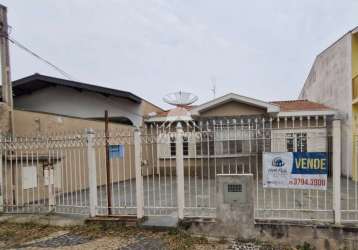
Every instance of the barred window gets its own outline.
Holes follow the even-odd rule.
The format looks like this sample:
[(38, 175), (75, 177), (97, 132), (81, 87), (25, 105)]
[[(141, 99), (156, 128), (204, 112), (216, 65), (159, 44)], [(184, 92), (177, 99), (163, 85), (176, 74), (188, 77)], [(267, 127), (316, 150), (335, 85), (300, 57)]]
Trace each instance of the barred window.
[(225, 154), (233, 154), (242, 153), (243, 151), (243, 140), (231, 140), (227, 141), (222, 141), (222, 153)]
[[(170, 155), (172, 156), (176, 156), (176, 137), (172, 136), (171, 138), (170, 136)], [(189, 141), (187, 136), (184, 136), (183, 139), (183, 154), (184, 156), (188, 156), (189, 152)]]
[(189, 147), (188, 138), (189, 137), (185, 136), (183, 138), (183, 154), (184, 156), (188, 156), (189, 151)]
[(307, 152), (307, 134), (305, 133), (298, 133), (296, 134), (297, 142), (297, 152)]
[(287, 153), (288, 152), (307, 152), (307, 133), (287, 133), (286, 136)]
[(292, 133), (288, 133), (287, 135), (286, 133), (286, 138), (287, 152), (294, 152), (294, 140), (293, 135)]
[(170, 140), (170, 155), (172, 156), (176, 156), (176, 142), (175, 137), (171, 137)]
[(214, 155), (214, 142), (214, 137), (213, 133), (202, 133), (201, 141), (200, 139), (196, 144), (196, 151), (198, 155)]

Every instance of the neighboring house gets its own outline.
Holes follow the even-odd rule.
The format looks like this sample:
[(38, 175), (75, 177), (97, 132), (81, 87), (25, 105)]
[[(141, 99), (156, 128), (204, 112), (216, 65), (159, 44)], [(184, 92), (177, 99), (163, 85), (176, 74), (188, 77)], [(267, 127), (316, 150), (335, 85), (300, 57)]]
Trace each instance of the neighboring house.
[(356, 28), (348, 32), (330, 46), (321, 52), (316, 58), (312, 66), (308, 76), (301, 91), (299, 98), (306, 99), (324, 104), (333, 107), (342, 114), (342, 173), (353, 178), (354, 180), (358, 180), (358, 160), (357, 156), (358, 122), (358, 26)]
[(140, 126), (143, 121), (143, 117), (149, 113), (162, 111), (160, 108), (127, 91), (118, 90), (85, 83), (72, 81), (38, 74), (36, 74), (17, 80), (13, 82), (14, 104), (14, 109), (53, 114), (79, 118), (101, 120), (104, 118), (104, 111), (108, 110), (111, 121), (131, 125)]
[[(182, 106), (148, 117), (145, 121), (149, 129), (157, 129), (158, 139), (158, 157), (163, 160), (175, 157), (176, 152), (175, 128), (180, 121), (184, 129), (183, 149), (184, 157), (189, 158), (195, 158), (199, 157), (211, 159), (225, 158), (242, 159), (242, 164), (251, 164), (250, 159), (259, 155), (258, 153), (267, 152), (328, 152), (328, 134), (331, 121), (336, 111), (324, 105), (305, 100), (267, 102), (231, 93), (197, 106)], [(262, 162), (256, 158), (258, 166)]]
[[(7, 136), (1, 137), (2, 134), (8, 135), (9, 108), (4, 104), (0, 102), (0, 147), (2, 162), (4, 170), (5, 204), (14, 205), (29, 204), (29, 199), (37, 203), (49, 196), (46, 192), (50, 182), (53, 186), (55, 192), (70, 193), (74, 191), (86, 189), (88, 185), (86, 178), (86, 164), (84, 158), (84, 145), (83, 136), (86, 129), (100, 130), (96, 137), (96, 155), (104, 152), (104, 111), (109, 110), (109, 127), (111, 131), (111, 143), (122, 147), (124, 153), (120, 160), (115, 161), (117, 165), (121, 161), (128, 163), (121, 169), (125, 173), (114, 172), (111, 183), (134, 178), (128, 173), (134, 173), (132, 143), (134, 126), (142, 126), (144, 116), (154, 112), (160, 112), (164, 110), (129, 92), (51, 77), (37, 74), (13, 81), (14, 105), (13, 115), (14, 121), (14, 139), (10, 140)], [(102, 160), (97, 162), (97, 174), (104, 181), (106, 172), (104, 154)], [(47, 142), (42, 142), (42, 138), (46, 138)]]

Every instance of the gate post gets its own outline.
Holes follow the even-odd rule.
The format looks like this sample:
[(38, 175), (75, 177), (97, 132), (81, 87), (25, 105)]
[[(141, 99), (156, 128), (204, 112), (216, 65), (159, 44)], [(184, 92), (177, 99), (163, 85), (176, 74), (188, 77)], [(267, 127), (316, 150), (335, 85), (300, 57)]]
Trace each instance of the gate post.
[(97, 199), (97, 181), (96, 166), (96, 162), (94, 146), (93, 138), (95, 133), (92, 129), (86, 129), (87, 151), (87, 157), (89, 185), (89, 197), (90, 213), (90, 217), (95, 217), (96, 215)]
[[(54, 170), (53, 165), (50, 164), (51, 162), (51, 150), (49, 150), (48, 159), (49, 164), (48, 167), (48, 205), (49, 212), (52, 212), (54, 209), (55, 205), (55, 201), (54, 182)], [(22, 165), (21, 163), (21, 167), (23, 167)], [(53, 158), (52, 161), (54, 162)]]
[(134, 162), (135, 166), (136, 186), (136, 193), (137, 213), (137, 218), (139, 219), (143, 218), (144, 214), (144, 202), (143, 183), (143, 179), (141, 165), (141, 135), (140, 130), (141, 129), (137, 128), (134, 131), (134, 158), (135, 156)]
[(177, 125), (176, 130), (176, 164), (177, 186), (177, 192), (178, 214), (178, 218), (180, 219), (184, 219), (184, 167), (183, 146), (183, 130), (180, 121)]
[(334, 121), (333, 119), (332, 129), (332, 133), (333, 139), (332, 137), (333, 159), (333, 201), (334, 219), (334, 223), (336, 224), (340, 224), (341, 222), (341, 121), (337, 119), (335, 119)]

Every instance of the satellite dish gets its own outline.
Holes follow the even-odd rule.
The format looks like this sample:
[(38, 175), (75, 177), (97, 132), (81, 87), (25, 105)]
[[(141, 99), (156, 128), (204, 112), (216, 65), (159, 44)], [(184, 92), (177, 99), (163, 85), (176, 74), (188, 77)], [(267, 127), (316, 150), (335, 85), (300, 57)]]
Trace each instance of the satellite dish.
[(194, 102), (198, 100), (198, 96), (192, 93), (179, 91), (180, 92), (176, 92), (170, 93), (164, 96), (163, 99), (166, 103), (179, 107), (186, 106), (193, 104)]

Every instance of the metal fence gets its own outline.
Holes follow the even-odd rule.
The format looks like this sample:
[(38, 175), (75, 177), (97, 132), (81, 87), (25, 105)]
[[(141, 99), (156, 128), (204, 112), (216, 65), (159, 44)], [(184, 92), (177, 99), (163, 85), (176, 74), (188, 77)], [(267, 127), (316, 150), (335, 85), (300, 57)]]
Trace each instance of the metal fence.
[[(177, 185), (177, 180), (176, 155), (169, 155), (161, 157), (160, 154), (163, 143), (168, 146), (167, 150), (170, 150), (171, 145), (161, 138), (160, 129), (158, 126), (149, 126), (141, 129), (141, 165), (143, 178), (144, 202), (144, 214), (149, 216), (172, 215), (177, 216), (177, 204), (178, 198), (177, 194), (178, 190)], [(168, 135), (174, 134), (169, 130)]]
[(96, 170), (94, 174), (96, 175), (97, 198), (96, 215), (105, 215), (109, 214), (114, 215), (136, 215), (136, 184), (135, 165), (134, 132), (133, 128), (113, 130), (110, 130), (107, 136), (104, 131), (98, 131), (93, 134), (93, 140), (92, 138)]
[[(281, 118), (275, 119), (252, 119), (205, 121), (197, 123), (182, 123), (182, 126), (177, 128), (162, 124), (148, 127), (146, 131), (157, 138), (156, 142), (151, 142), (152, 146), (156, 143), (157, 152), (156, 164), (161, 170), (156, 176), (158, 182), (165, 182), (165, 177), (170, 181), (170, 185), (162, 184), (165, 189), (159, 189), (159, 194), (164, 191), (164, 196), (176, 201), (171, 191), (169, 197), (166, 193), (175, 189), (174, 195), (182, 195), (176, 191), (178, 184), (183, 185), (184, 201), (183, 208), (185, 217), (216, 217), (216, 174), (245, 174), (250, 173), (254, 175), (255, 183), (255, 218), (260, 219), (333, 221), (332, 182), (331, 174), (332, 164), (331, 158), (332, 153), (331, 146), (332, 140), (331, 129), (325, 117), (315, 117), (311, 120), (303, 117), (294, 119)], [(262, 177), (262, 155), (266, 152), (327, 152), (329, 160), (330, 173), (328, 179), (327, 190), (306, 190), (263, 188)], [(171, 185), (172, 173), (176, 174), (178, 166), (183, 169), (183, 178), (175, 178), (175, 183)], [(178, 162), (178, 149), (183, 156), (183, 160)], [(179, 204), (173, 203), (173, 209), (177, 210)]]
[[(241, 119), (211, 120), (195, 122), (167, 123), (147, 125), (140, 130), (131, 127), (119, 130), (111, 130), (107, 135), (102, 131), (82, 131), (74, 133), (50, 136), (19, 138), (10, 138), (2, 137), (0, 142), (1, 170), (0, 179), (2, 184), (0, 209), (8, 213), (31, 213), (40, 212), (75, 213), (95, 215), (132, 216), (158, 216), (169, 215), (181, 218), (187, 217), (216, 218), (216, 175), (221, 174), (253, 174), (255, 183), (255, 219), (260, 220), (287, 220), (337, 222), (342, 215), (342, 222), (357, 222), (358, 193), (357, 183), (349, 177), (340, 177), (340, 159), (332, 156), (334, 151), (340, 150), (339, 135), (333, 133), (332, 122), (328, 117), (315, 117), (277, 118), (273, 119), (248, 117)], [(327, 152), (329, 171), (326, 190), (312, 190), (273, 188), (264, 188), (262, 181), (263, 155), (267, 152)]]
[(88, 186), (86, 164), (87, 159), (84, 150), (86, 144), (82, 133), (73, 134), (40, 137), (42, 136), (19, 138), (2, 138), (0, 145), (1, 166), (2, 200), (2, 209), (4, 212), (19, 213), (29, 213), (54, 211), (60, 213), (75, 213), (88, 214)]
[(342, 186), (341, 191), (342, 203), (341, 201), (342, 220), (343, 222), (354, 223), (358, 223), (358, 136), (353, 134), (353, 150), (352, 165), (343, 166), (345, 169), (345, 176), (342, 176), (341, 180)]

